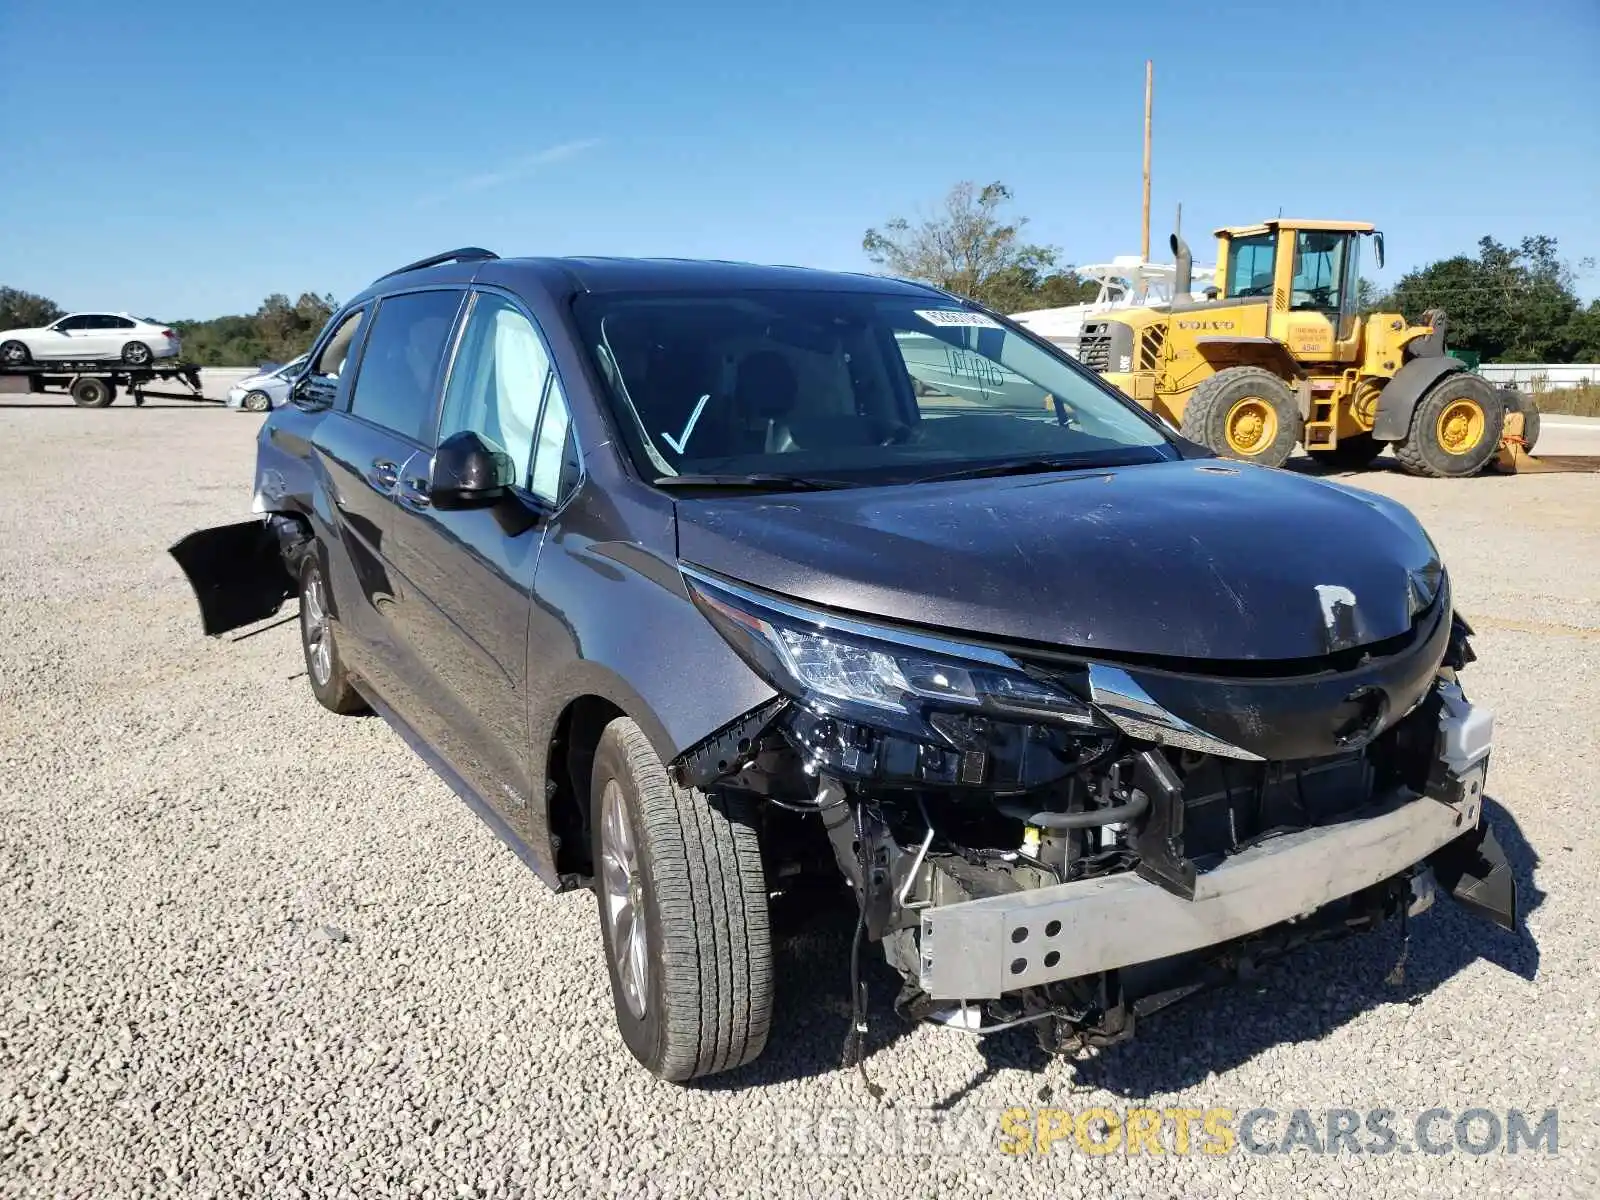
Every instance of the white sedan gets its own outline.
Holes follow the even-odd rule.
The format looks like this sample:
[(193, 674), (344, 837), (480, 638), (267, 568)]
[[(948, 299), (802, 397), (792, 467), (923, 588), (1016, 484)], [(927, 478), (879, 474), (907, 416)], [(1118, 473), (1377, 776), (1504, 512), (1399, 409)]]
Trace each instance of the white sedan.
[(43, 363), (55, 360), (115, 360), (134, 366), (145, 366), (157, 359), (176, 357), (182, 348), (180, 338), (172, 328), (121, 313), (78, 313), (65, 316), (42, 328), (0, 331), (0, 368), (21, 368), (35, 362)]

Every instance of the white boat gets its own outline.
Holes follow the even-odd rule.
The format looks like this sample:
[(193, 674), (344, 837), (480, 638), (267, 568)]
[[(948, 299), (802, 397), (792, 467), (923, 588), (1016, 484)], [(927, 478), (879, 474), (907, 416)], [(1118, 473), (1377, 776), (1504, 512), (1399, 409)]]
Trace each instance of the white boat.
[[(1172, 264), (1150, 262), (1134, 255), (1122, 255), (1105, 264), (1092, 264), (1074, 267), (1074, 274), (1099, 285), (1095, 300), (1074, 305), (1014, 313), (1010, 317), (1031, 331), (1055, 343), (1076, 357), (1082, 325), (1088, 318), (1121, 308), (1140, 307), (1163, 308), (1171, 304), (1177, 268)], [(1200, 293), (1215, 281), (1215, 268), (1194, 266), (1191, 287), (1194, 293)]]

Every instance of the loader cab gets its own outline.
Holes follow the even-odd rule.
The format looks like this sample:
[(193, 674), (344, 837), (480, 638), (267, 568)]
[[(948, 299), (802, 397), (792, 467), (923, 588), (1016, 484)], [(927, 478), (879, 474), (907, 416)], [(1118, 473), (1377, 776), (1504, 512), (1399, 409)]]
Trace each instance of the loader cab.
[(1217, 229), (1219, 273), (1225, 299), (1267, 304), (1266, 335), (1284, 344), (1296, 360), (1311, 363), (1353, 363), (1360, 358), (1358, 307), (1360, 240), (1367, 235), (1382, 239), (1371, 224), (1356, 222), (1275, 220), (1252, 226)]

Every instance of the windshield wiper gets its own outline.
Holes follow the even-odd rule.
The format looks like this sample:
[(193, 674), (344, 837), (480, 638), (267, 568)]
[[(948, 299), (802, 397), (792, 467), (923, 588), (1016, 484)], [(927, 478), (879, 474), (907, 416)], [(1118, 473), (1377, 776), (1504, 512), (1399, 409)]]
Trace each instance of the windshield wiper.
[(844, 481), (779, 474), (750, 473), (746, 474), (684, 474), (658, 477), (652, 481), (656, 486), (666, 488), (710, 488), (776, 491), (805, 491), (837, 489), (852, 486)]
[(1078, 469), (1086, 466), (1082, 456), (1050, 458), (1044, 457), (1013, 460), (931, 475), (919, 476), (909, 482), (923, 483), (1036, 473), (1059, 470)]

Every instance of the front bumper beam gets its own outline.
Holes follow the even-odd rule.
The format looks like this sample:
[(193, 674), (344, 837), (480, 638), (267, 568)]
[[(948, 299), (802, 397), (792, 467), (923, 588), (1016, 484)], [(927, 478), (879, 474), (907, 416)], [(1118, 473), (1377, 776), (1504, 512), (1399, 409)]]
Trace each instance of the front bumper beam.
[(1194, 898), (1189, 901), (1130, 872), (926, 909), (921, 912), (919, 986), (933, 1000), (987, 1000), (1011, 991), (1153, 961), (1216, 945), (1310, 914), (1325, 905), (1400, 874), (1459, 839), (1474, 837), (1480, 823), (1486, 756), (1455, 777), (1447, 798), (1398, 794), (1343, 822), (1280, 835), (1236, 854), (1197, 877)]

